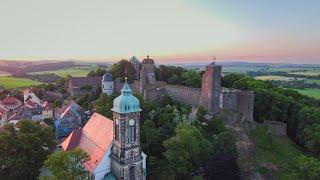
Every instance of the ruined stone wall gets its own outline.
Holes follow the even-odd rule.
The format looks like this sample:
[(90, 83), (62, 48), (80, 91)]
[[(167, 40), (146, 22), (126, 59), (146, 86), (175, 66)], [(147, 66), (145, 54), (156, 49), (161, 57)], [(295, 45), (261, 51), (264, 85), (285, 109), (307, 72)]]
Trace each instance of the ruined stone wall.
[(269, 129), (269, 130), (273, 135), (278, 136), (286, 136), (287, 134), (287, 124), (282, 122), (276, 121), (264, 121), (264, 124), (268, 125)]
[(221, 99), (221, 108), (225, 118), (229, 121), (234, 121), (238, 120), (242, 121), (244, 120), (249, 121), (253, 121), (254, 99), (254, 93), (251, 91), (238, 90), (230, 89), (232, 90), (226, 89), (225, 88), (222, 92)]
[(223, 92), (222, 90), (221, 99), (221, 103), (220, 108), (223, 109), (235, 111), (237, 110), (237, 94), (231, 91), (228, 91), (224, 90)]
[(199, 104), (200, 97), (201, 93), (201, 89), (200, 88), (196, 88), (181, 86), (171, 85), (167, 85), (166, 84), (165, 89), (166, 94), (170, 96), (175, 100), (189, 105), (198, 106)]
[(245, 120), (250, 121), (252, 122), (253, 120), (254, 102), (254, 93), (251, 91), (239, 91), (237, 95), (237, 103), (238, 111), (239, 115), (243, 117)]

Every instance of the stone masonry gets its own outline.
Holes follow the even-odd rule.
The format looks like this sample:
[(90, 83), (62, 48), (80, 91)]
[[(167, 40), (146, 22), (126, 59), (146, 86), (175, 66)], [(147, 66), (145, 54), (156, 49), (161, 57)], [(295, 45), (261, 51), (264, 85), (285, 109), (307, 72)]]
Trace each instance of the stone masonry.
[[(195, 88), (183, 86), (171, 85), (161, 81), (156, 81), (154, 71), (155, 67), (154, 60), (148, 57), (142, 61), (142, 66), (140, 72), (140, 80), (135, 80), (131, 86), (133, 91), (141, 93), (146, 101), (152, 101), (160, 98), (164, 95), (169, 95), (175, 100), (196, 107), (200, 105), (204, 107), (211, 115), (222, 114), (225, 120), (232, 121), (240, 120), (243, 121), (253, 121), (254, 99), (254, 95), (253, 91), (249, 91), (232, 89), (221, 89), (221, 75), (222, 67), (214, 63), (214, 62), (206, 66), (205, 72), (202, 78), (202, 88)], [(123, 84), (119, 81), (115, 81), (115, 91), (120, 92), (121, 88)]]

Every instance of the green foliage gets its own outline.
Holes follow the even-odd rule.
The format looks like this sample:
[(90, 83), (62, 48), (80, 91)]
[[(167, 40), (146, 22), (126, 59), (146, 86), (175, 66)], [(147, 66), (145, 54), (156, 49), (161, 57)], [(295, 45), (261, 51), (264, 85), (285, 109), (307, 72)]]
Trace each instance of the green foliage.
[(202, 77), (203, 72), (199, 72), (192, 70), (188, 70), (184, 69), (181, 67), (170, 66), (160, 65), (159, 67), (155, 69), (156, 79), (160, 81), (165, 81), (170, 84), (180, 85), (194, 87), (199, 88), (201, 87)]
[(203, 122), (204, 118), (204, 117), (207, 113), (207, 110), (202, 106), (198, 106), (196, 116), (196, 120), (202, 122)]
[(113, 64), (110, 69), (110, 73), (112, 73), (115, 78), (121, 78), (122, 81), (124, 81), (126, 76), (128, 78), (128, 82), (131, 83), (134, 81), (135, 75), (135, 70), (131, 63), (127, 60), (123, 59), (117, 63)]
[(298, 136), (297, 136), (299, 143), (304, 144), (309, 151), (314, 155), (319, 155), (320, 153), (320, 109), (319, 107), (309, 108), (311, 107), (306, 107), (301, 110), (300, 110), (298, 115), (298, 119), (302, 119), (299, 121), (297, 127), (298, 125), (297, 132)]
[(87, 74), (87, 77), (98, 77), (96, 76), (100, 77), (104, 75), (107, 71), (103, 68), (99, 67), (96, 71), (92, 70)]
[(39, 123), (25, 120), (21, 120), (19, 123), (19, 131), (16, 131), (11, 124), (6, 125), (6, 131), (0, 134), (0, 176), (4, 179), (35, 179), (39, 174), (39, 170), (42, 166), (44, 161), (49, 153), (51, 153), (55, 147), (55, 138), (54, 133), (52, 128), (46, 127), (42, 127)]
[[(293, 159), (303, 154), (298, 150), (296, 145), (289, 139), (285, 137), (276, 137), (271, 134), (268, 129), (268, 125), (258, 125), (255, 130), (251, 136), (251, 140), (253, 140), (254, 148), (252, 152), (252, 156), (251, 158), (254, 166), (257, 167), (257, 170), (268, 179), (268, 177), (272, 177), (278, 179), (299, 179), (289, 171), (292, 169), (289, 164), (291, 164)], [(267, 167), (276, 167), (276, 169), (269, 168)]]
[(55, 100), (53, 103), (53, 107), (60, 108), (62, 105), (62, 101), (60, 100)]
[(54, 120), (51, 118), (47, 118), (43, 119), (43, 121), (44, 122), (48, 125), (49, 125), (53, 126), (54, 124)]
[(95, 101), (94, 100), (93, 107), (94, 111), (110, 119), (112, 119), (113, 115), (111, 109), (113, 106), (113, 101), (117, 96), (118, 95), (113, 95), (109, 96), (106, 94), (102, 93), (99, 98)]
[(77, 180), (83, 180), (88, 179), (89, 175), (90, 176), (83, 166), (83, 163), (87, 162), (90, 159), (87, 153), (82, 151), (79, 149), (75, 149), (73, 150), (65, 152), (63, 151), (58, 151), (54, 153), (49, 156), (45, 163), (45, 167), (52, 173), (52, 176), (46, 177), (41, 178), (45, 179), (49, 178), (54, 179)]
[(296, 158), (295, 158), (290, 167), (291, 173), (299, 179), (306, 179), (313, 180), (320, 179), (320, 160), (312, 157), (308, 157), (303, 155), (301, 155)]
[(164, 141), (164, 145), (166, 149), (166, 152), (164, 152), (164, 155), (169, 164), (168, 165), (173, 174), (182, 177), (187, 175), (191, 172), (197, 169), (202, 165), (210, 158), (210, 151), (212, 150), (211, 143), (203, 137), (200, 131), (194, 126), (183, 123), (178, 126), (176, 130), (176, 135), (168, 140)]
[(298, 92), (288, 89), (277, 88), (267, 81), (262, 81), (251, 78), (244, 75), (230, 74), (222, 78), (222, 85), (235, 88), (248, 90), (252, 90), (255, 92), (254, 111), (254, 117), (255, 121), (262, 122), (266, 120), (280, 121), (287, 123), (288, 131), (288, 136), (301, 145), (314, 155), (318, 155), (320, 152), (320, 141), (318, 140), (320, 136), (319, 132), (320, 126), (320, 114), (318, 108), (320, 105), (320, 101), (300, 94)]
[(84, 94), (86, 95), (83, 95), (79, 97), (76, 99), (76, 103), (78, 104), (85, 109), (89, 109), (90, 101), (89, 103), (90, 98), (88, 94)]

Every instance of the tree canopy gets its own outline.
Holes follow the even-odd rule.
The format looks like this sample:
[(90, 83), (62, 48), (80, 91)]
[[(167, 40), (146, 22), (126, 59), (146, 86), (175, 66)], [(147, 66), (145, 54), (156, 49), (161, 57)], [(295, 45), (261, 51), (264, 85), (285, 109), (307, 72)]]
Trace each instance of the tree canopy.
[(49, 153), (51, 153), (55, 147), (54, 134), (53, 129), (49, 127), (42, 127), (39, 123), (26, 120), (20, 120), (19, 123), (19, 130), (17, 131), (11, 124), (7, 124), (5, 128), (6, 130), (0, 133), (0, 177), (7, 179), (35, 179), (39, 174), (44, 161)]
[(63, 151), (58, 151), (50, 155), (46, 161), (45, 162), (45, 166), (52, 174), (52, 176), (44, 177), (41, 178), (43, 179), (55, 179), (76, 180), (81, 180), (88, 179), (89, 175), (89, 174), (84, 167), (83, 164), (89, 160), (90, 158), (88, 154), (79, 149), (75, 149), (73, 150), (65, 152)]

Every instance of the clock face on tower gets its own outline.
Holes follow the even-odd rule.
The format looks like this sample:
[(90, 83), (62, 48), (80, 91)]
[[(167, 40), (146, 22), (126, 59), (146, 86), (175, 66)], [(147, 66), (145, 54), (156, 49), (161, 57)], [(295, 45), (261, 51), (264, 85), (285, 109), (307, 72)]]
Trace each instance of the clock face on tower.
[(134, 119), (130, 119), (129, 122), (130, 127), (131, 126), (135, 125), (135, 120)]

